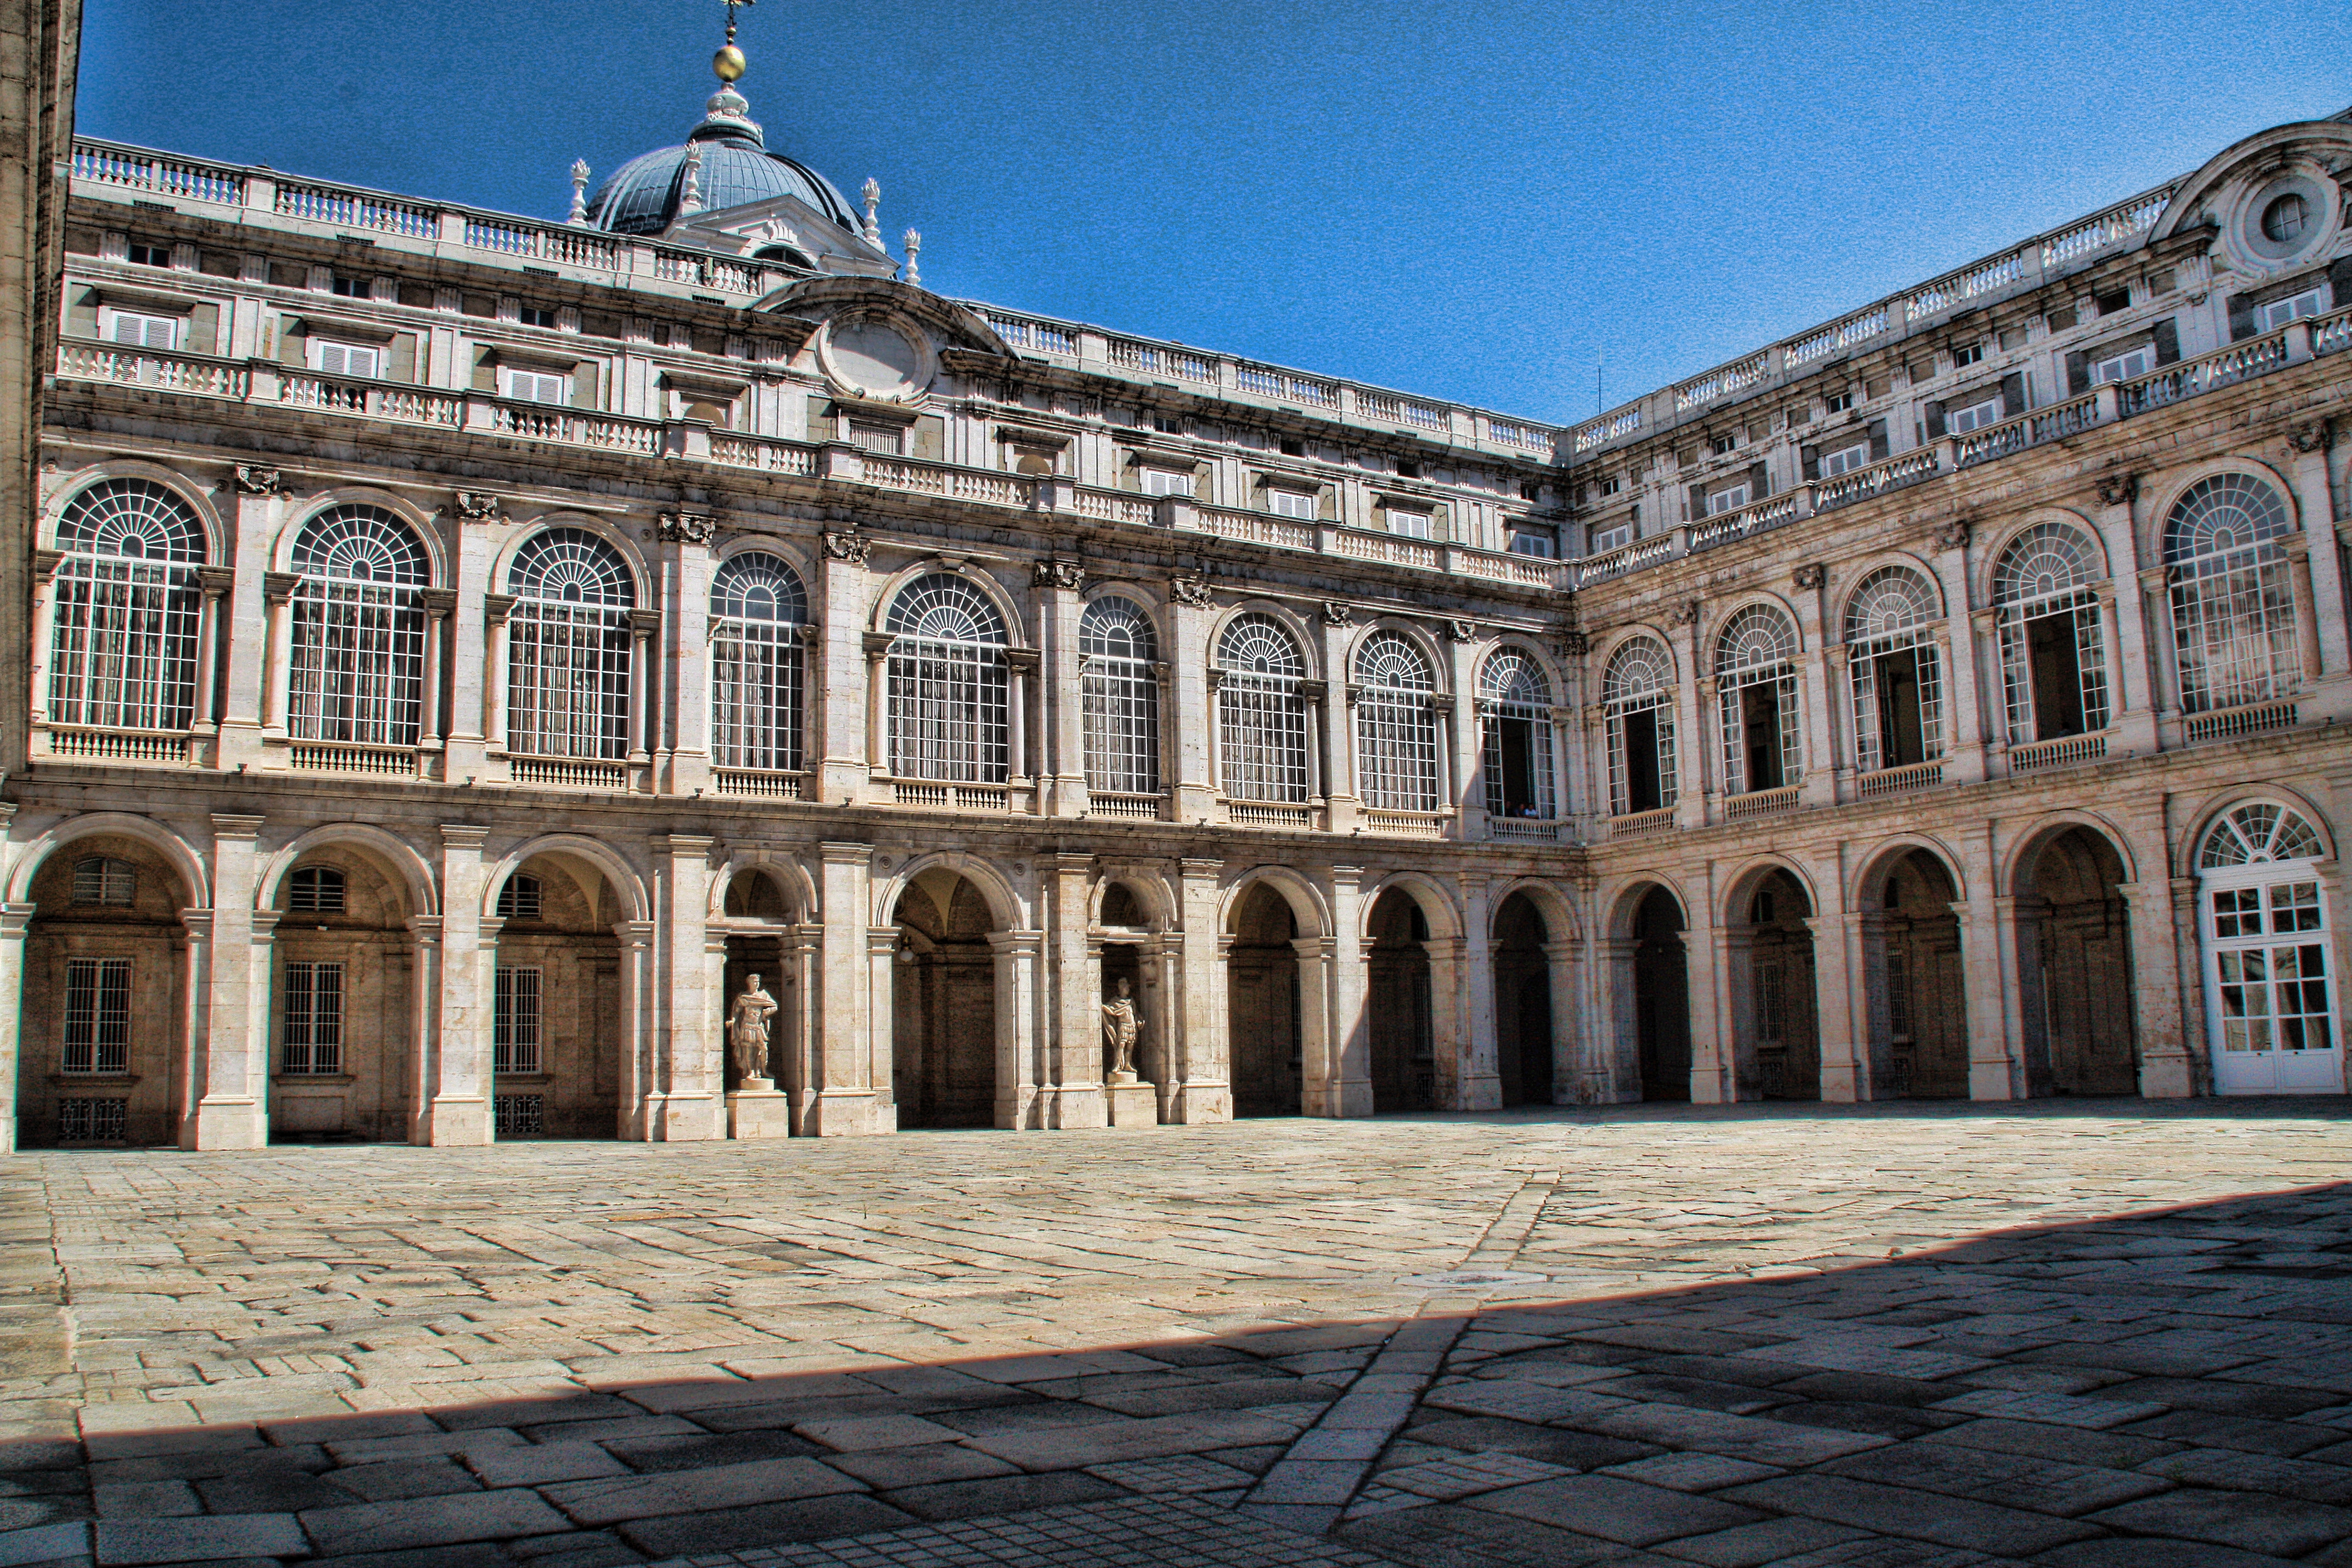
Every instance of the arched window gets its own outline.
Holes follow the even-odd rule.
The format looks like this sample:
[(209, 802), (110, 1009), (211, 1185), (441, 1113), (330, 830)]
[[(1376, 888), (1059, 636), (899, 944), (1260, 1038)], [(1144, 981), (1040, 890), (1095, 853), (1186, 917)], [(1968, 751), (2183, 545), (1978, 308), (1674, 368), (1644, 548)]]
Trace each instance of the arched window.
[(297, 738), (412, 747), (419, 737), (425, 623), (423, 595), (430, 575), (425, 549), (408, 524), (383, 508), (344, 504), (323, 512), (306, 524), (295, 542), (292, 564), (299, 580), (291, 602), (291, 663), (288, 705), (289, 731)]
[(714, 766), (792, 773), (801, 770), (803, 754), (803, 633), (808, 622), (806, 596), (799, 578), (787, 563), (773, 554), (753, 552), (730, 556), (715, 574), (711, 593), (711, 749)]
[(1799, 646), (1794, 626), (1778, 606), (1759, 604), (1734, 613), (1718, 638), (1716, 665), (1724, 752), (1724, 795), (1732, 795), (1794, 785), (1802, 772), (1801, 729), (1794, 663)]
[(888, 730), (893, 773), (902, 778), (1003, 784), (1010, 775), (1009, 675), (1003, 622), (986, 595), (954, 573), (935, 572), (918, 578), (902, 589), (890, 609), (886, 628), (891, 637), (887, 672)]
[(346, 907), (346, 876), (338, 868), (320, 867), (299, 867), (290, 874), (288, 904), (289, 910), (299, 912), (342, 912)]
[(1310, 796), (1304, 658), (1297, 643), (1276, 622), (1263, 615), (1244, 615), (1229, 625), (1220, 641), (1217, 657), (1221, 774), (1224, 794), (1231, 799), (1303, 803)]
[(1080, 622), (1082, 727), (1088, 791), (1115, 795), (1157, 795), (1160, 789), (1159, 681), (1156, 668), (1157, 647), (1153, 626), (1142, 607), (1125, 597), (1105, 596), (1088, 605)]
[(1637, 637), (1626, 642), (1611, 657), (1602, 682), (1612, 815), (1622, 816), (1673, 806), (1678, 798), (1674, 668), (1668, 648), (1654, 637)]
[(1943, 754), (1939, 650), (1929, 634), (1932, 625), (1941, 618), (1936, 589), (1917, 572), (1906, 566), (1887, 566), (1865, 576), (1849, 602), (1844, 635), (1849, 652), (1857, 769), (1865, 773), (1921, 763)]
[(2165, 533), (2182, 710), (2190, 713), (2271, 700), (2293, 693), (2298, 682), (2298, 646), (2285, 538), (2293, 530), (2288, 509), (2274, 487), (2248, 474), (2222, 474), (2198, 482), (2171, 510)]
[(498, 918), (533, 920), (541, 918), (542, 910), (542, 885), (537, 877), (518, 873), (509, 877), (499, 891), (495, 906)]
[(2099, 603), (2094, 587), (2101, 575), (2095, 546), (2078, 528), (2061, 522), (2043, 522), (2029, 529), (2008, 545), (1995, 564), (1991, 595), (1999, 612), (2009, 741), (2012, 746), (2103, 731), (2109, 721)]
[(625, 562), (613, 546), (586, 530), (553, 527), (531, 537), (520, 551), (509, 574), (509, 591), (519, 600), (509, 616), (509, 750), (528, 755), (621, 759), (628, 754), (634, 583)]
[(113, 858), (93, 857), (76, 861), (71, 886), (73, 903), (130, 907), (134, 901), (136, 889), (136, 868), (132, 863)]
[(1483, 668), (1480, 684), (1486, 812), (1493, 816), (1549, 820), (1556, 816), (1553, 765), (1552, 694), (1544, 671), (1526, 651), (1506, 647), (1490, 655)]
[(198, 570), (207, 559), (204, 530), (190, 505), (163, 485), (137, 478), (98, 482), (75, 496), (58, 524), (57, 544), (63, 556), (54, 580), (48, 718), (56, 724), (152, 731), (186, 731), (193, 721), (202, 605)]
[(1365, 638), (1355, 659), (1359, 789), (1365, 805), (1377, 809), (1433, 812), (1439, 810), (1438, 730), (1434, 704), (1434, 682), (1429, 662), (1409, 639), (1392, 631), (1379, 631)]
[(2336, 1037), (2330, 966), (2329, 900), (2313, 863), (2326, 855), (2320, 835), (2302, 815), (2283, 805), (2259, 802), (2237, 806), (2215, 822), (2200, 847), (2198, 859), (2212, 1066), (2218, 1092), (2340, 1091), (2343, 1086), (2340, 1044)]

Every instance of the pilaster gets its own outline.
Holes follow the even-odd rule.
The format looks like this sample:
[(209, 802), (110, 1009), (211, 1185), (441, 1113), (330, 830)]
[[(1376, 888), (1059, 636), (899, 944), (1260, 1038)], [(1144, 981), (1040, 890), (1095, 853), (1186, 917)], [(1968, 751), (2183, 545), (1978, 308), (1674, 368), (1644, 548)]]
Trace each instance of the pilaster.
[(1090, 855), (1061, 854), (1051, 858), (1053, 982), (1056, 1016), (1046, 1075), (1054, 1100), (1046, 1125), (1068, 1128), (1107, 1126), (1103, 1085), (1101, 987), (1098, 962), (1089, 947), (1089, 907), (1095, 859)]
[[(867, 918), (872, 846), (861, 843), (826, 842), (820, 845), (822, 931), (819, 946), (820, 1031), (812, 1047), (814, 1100), (803, 1118), (804, 1131), (814, 1136), (855, 1135), (877, 1130), (877, 1084), (887, 1084), (891, 1048), (888, 983), (873, 981)], [(848, 648), (862, 668), (863, 654), (853, 636)], [(837, 580), (829, 561), (827, 584)], [(862, 699), (862, 687), (851, 688)]]
[(262, 1148), (268, 1142), (266, 1088), (268, 979), (267, 945), (262, 946), (257, 973), (255, 938), (256, 847), (262, 817), (215, 814), (212, 818), (214, 832), (212, 877), (214, 891), (204, 1088), (193, 1122), (183, 1126), (183, 1144), (202, 1151)]
[(489, 829), (477, 825), (442, 825), (440, 951), (436, 1045), (412, 1107), (411, 1142), (438, 1146), (487, 1144), (492, 1138), (489, 1107), (491, 1047), (495, 1002), (496, 934), (499, 924), (482, 916), (487, 895), (482, 849)]
[(1219, 942), (1219, 881), (1222, 860), (1188, 858), (1178, 862), (1180, 913), (1178, 976), (1171, 1012), (1176, 1023), (1168, 1044), (1168, 1121), (1186, 1124), (1232, 1120), (1226, 980)]
[(706, 923), (710, 879), (711, 837), (674, 834), (651, 839), (656, 869), (656, 926), (661, 935), (653, 951), (654, 973), (660, 978), (648, 1007), (666, 1072), (662, 1114), (656, 1136), (664, 1142), (703, 1141), (724, 1136), (723, 1072), (715, 1024), (719, 1006), (711, 994)]

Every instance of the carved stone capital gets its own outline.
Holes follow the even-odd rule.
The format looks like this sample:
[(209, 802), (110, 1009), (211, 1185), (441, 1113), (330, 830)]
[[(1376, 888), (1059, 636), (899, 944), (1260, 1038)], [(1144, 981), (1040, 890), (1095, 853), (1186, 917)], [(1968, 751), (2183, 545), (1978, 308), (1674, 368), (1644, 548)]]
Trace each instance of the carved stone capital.
[(660, 513), (658, 517), (659, 538), (665, 542), (706, 545), (712, 542), (716, 531), (715, 519), (708, 513), (678, 511)]
[(270, 572), (264, 574), (264, 589), (267, 601), (274, 605), (283, 604), (289, 600), (301, 580), (297, 574)]
[(493, 493), (457, 491), (453, 496), (454, 504), (460, 520), (484, 522), (503, 521), (500, 498)]
[(1327, 601), (1322, 604), (1320, 612), (1322, 623), (1328, 626), (1337, 628), (1352, 626), (1354, 614), (1352, 606), (1341, 601)]
[(871, 546), (870, 539), (859, 533), (847, 531), (825, 531), (822, 536), (823, 550), (827, 558), (863, 565), (868, 561)]
[(493, 594), (484, 595), (484, 605), (487, 622), (492, 626), (502, 624), (509, 617), (518, 602), (517, 596)]
[(237, 493), (262, 496), (274, 496), (284, 494), (280, 469), (237, 464), (234, 471), (234, 485)]
[(2103, 504), (2110, 506), (2125, 504), (2137, 499), (2138, 491), (2138, 475), (2127, 472), (2102, 478), (2097, 483), (2097, 492)]
[(661, 615), (657, 610), (646, 609), (635, 609), (628, 612), (628, 618), (633, 633), (637, 636), (649, 637), (657, 634), (661, 624)]
[(1084, 568), (1076, 561), (1055, 559), (1034, 563), (1033, 575), (1035, 585), (1074, 592), (1082, 586), (1085, 577)]
[(455, 613), (457, 601), (457, 590), (449, 588), (427, 588), (421, 591), (421, 599), (428, 616), (446, 616)]
[(1817, 563), (1805, 563), (1793, 568), (1791, 580), (1794, 586), (1801, 590), (1818, 589), (1822, 584), (1825, 577), (1824, 568)]
[(1180, 575), (1170, 579), (1170, 595), (1176, 604), (1192, 608), (1208, 608), (1211, 601), (1209, 584), (1203, 577), (1191, 575)]

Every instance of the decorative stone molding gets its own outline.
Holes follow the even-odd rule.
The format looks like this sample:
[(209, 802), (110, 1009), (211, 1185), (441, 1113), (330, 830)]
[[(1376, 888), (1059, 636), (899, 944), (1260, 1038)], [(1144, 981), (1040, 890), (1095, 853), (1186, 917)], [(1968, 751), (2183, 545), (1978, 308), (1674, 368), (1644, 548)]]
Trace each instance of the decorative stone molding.
[(504, 521), (499, 496), (488, 493), (457, 491), (454, 495), (454, 501), (459, 519), (469, 521)]
[(1958, 519), (1939, 526), (1934, 531), (1933, 540), (1937, 549), (1947, 551), (1964, 549), (1971, 539), (1971, 525), (1967, 519)]
[(1559, 639), (1559, 650), (1565, 658), (1579, 658), (1588, 656), (1591, 650), (1591, 640), (1588, 634), (1580, 629), (1570, 628), (1561, 632)]
[(1797, 566), (1793, 571), (1791, 580), (1794, 586), (1801, 590), (1819, 589), (1825, 579), (1825, 569), (1819, 563), (1808, 563)]
[(827, 558), (862, 565), (867, 563), (872, 542), (866, 536), (850, 531), (825, 531), (822, 536), (823, 550)]
[(1474, 621), (1465, 619), (1450, 619), (1446, 624), (1446, 634), (1449, 639), (1456, 644), (1475, 642), (1478, 636), (1478, 628)]
[(1335, 628), (1348, 627), (1353, 624), (1353, 607), (1346, 603), (1338, 601), (1325, 601), (1321, 606), (1321, 620), (1325, 626)]
[(2136, 500), (2138, 492), (2138, 475), (2127, 472), (2101, 479), (2097, 483), (2097, 492), (2103, 504), (2113, 506), (2125, 504)]
[(715, 520), (710, 514), (680, 511), (661, 513), (658, 517), (659, 538), (665, 542), (706, 545), (712, 542), (716, 530)]
[(1058, 559), (1036, 562), (1033, 574), (1034, 585), (1075, 592), (1082, 586), (1085, 577), (1084, 568), (1076, 562)]
[(1691, 626), (1696, 624), (1700, 616), (1701, 603), (1696, 597), (1676, 603), (1669, 608), (1666, 618), (1669, 626), (1677, 628)]
[(1178, 605), (1192, 608), (1204, 609), (1210, 606), (1211, 600), (1209, 584), (1201, 576), (1180, 575), (1170, 579), (1170, 596)]
[(234, 469), (234, 484), (236, 493), (261, 496), (283, 495), (284, 491), (280, 470), (275, 468), (265, 468), (238, 464)]
[(2294, 427), (2289, 434), (2289, 440), (2295, 452), (2306, 454), (2329, 450), (2333, 443), (2333, 423), (2331, 419), (2323, 418)]
[(494, 626), (501, 624), (508, 620), (519, 601), (516, 595), (492, 594), (484, 595), (486, 623)]
[(272, 604), (283, 604), (289, 601), (300, 583), (300, 577), (297, 574), (271, 572), (264, 574), (263, 584), (266, 599)]

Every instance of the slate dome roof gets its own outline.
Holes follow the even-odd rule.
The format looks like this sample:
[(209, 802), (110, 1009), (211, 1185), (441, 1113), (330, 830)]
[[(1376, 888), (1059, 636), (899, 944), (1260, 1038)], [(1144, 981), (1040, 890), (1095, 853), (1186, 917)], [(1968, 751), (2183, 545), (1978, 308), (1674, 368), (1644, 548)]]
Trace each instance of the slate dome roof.
[(861, 226), (845, 197), (827, 180), (794, 160), (766, 148), (761, 127), (745, 117), (746, 104), (739, 94), (724, 89), (710, 100), (710, 116), (694, 129), (686, 144), (657, 150), (634, 158), (604, 180), (589, 205), (589, 224), (599, 229), (635, 236), (661, 233), (678, 218), (688, 147), (699, 143), (703, 154), (698, 181), (703, 212), (712, 212), (785, 195), (796, 197), (855, 234)]

